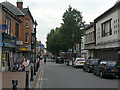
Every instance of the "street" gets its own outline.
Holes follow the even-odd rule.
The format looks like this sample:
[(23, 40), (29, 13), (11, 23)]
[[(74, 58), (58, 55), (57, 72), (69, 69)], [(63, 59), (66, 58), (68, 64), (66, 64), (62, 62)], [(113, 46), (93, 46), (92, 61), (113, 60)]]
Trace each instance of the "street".
[(94, 76), (93, 73), (88, 73), (83, 71), (82, 68), (73, 68), (72, 66), (68, 66), (65, 64), (57, 64), (54, 62), (50, 62), (50, 60), (45, 64), (44, 65), (43, 61), (41, 61), (41, 65), (40, 72), (37, 73), (36, 81), (35, 82), (33, 88), (118, 88), (118, 79), (114, 79), (110, 78), (107, 79), (103, 78), (103, 79), (97, 76)]

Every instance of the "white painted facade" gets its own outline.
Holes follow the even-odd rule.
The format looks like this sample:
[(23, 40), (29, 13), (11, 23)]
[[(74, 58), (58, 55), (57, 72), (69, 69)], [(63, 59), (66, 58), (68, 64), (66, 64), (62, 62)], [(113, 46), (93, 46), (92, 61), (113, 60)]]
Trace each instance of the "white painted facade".
[(91, 57), (95, 57), (95, 36), (94, 27), (94, 23), (90, 24), (85, 30), (85, 48), (87, 53), (86, 57), (87, 55), (87, 58)]
[[(98, 21), (97, 20), (96, 27), (96, 49), (109, 48), (113, 48), (120, 47), (118, 43), (119, 39), (120, 41), (119, 35), (120, 37), (120, 24), (119, 13), (120, 11), (117, 9), (113, 11), (110, 11), (112, 12), (102, 18)], [(102, 37), (102, 25), (101, 27), (102, 23), (103, 23), (111, 19), (112, 21), (112, 35), (107, 35), (109, 36)]]
[(116, 2), (116, 4), (108, 10), (102, 14), (94, 20), (95, 26), (95, 30), (96, 38), (95, 36), (96, 40), (95, 42), (96, 46), (95, 44), (96, 56), (98, 58), (108, 60), (112, 60), (116, 61), (120, 59), (119, 58), (118, 52), (120, 48), (120, 2)]
[(81, 57), (87, 58), (87, 50), (85, 50), (85, 36), (82, 36), (81, 47)]

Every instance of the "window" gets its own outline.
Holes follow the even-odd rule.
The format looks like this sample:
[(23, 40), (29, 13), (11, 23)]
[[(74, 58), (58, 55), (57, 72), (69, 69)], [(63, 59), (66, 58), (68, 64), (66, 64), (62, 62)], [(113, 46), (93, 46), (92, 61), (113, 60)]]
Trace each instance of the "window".
[(24, 34), (26, 35), (25, 43), (28, 43), (28, 33)]
[(26, 22), (26, 28), (29, 28), (29, 19), (27, 17)]
[(19, 38), (19, 24), (17, 22), (15, 28), (15, 32), (16, 38), (20, 39)]
[(32, 44), (34, 44), (34, 36), (32, 36)]
[(5, 22), (7, 26), (7, 28), (5, 32), (6, 33), (10, 35), (11, 33), (11, 22), (10, 18), (6, 16), (6, 18)]
[(102, 25), (102, 37), (103, 37), (107, 36), (112, 35), (112, 19), (109, 20), (103, 23), (102, 23), (101, 27)]

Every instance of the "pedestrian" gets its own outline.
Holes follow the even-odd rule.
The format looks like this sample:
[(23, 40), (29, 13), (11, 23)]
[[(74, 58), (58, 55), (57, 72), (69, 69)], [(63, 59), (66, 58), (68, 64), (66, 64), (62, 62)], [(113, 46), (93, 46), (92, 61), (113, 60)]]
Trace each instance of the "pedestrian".
[(19, 67), (19, 71), (25, 71), (25, 65), (24, 67), (23, 63), (25, 60), (24, 56), (23, 56), (20, 63)]
[(45, 55), (44, 57), (44, 62), (46, 65), (46, 59), (47, 59)]
[(90, 55), (88, 59), (91, 59), (91, 57)]

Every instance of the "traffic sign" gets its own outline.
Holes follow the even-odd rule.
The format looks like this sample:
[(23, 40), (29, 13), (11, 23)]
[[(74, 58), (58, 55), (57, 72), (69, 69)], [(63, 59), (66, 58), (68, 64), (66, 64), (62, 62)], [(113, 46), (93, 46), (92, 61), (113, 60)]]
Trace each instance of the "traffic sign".
[(4, 30), (7, 29), (7, 25), (5, 24), (0, 24), (0, 30)]

